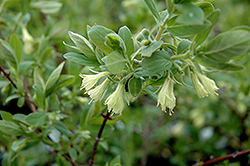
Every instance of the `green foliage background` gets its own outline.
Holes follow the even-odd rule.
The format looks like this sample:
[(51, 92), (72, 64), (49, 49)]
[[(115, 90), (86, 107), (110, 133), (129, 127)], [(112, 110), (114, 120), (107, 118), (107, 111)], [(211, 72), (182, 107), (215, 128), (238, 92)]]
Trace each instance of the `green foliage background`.
[[(191, 165), (197, 162), (208, 160), (210, 156), (219, 157), (238, 151), (250, 149), (250, 118), (249, 114), (250, 108), (250, 79), (249, 75), (250, 65), (249, 58), (241, 59), (238, 63), (243, 64), (247, 69), (235, 72), (224, 72), (208, 75), (216, 81), (220, 89), (219, 96), (211, 96), (207, 99), (199, 98), (194, 90), (178, 86), (174, 87), (177, 98), (177, 106), (175, 110), (175, 114), (171, 117), (164, 113), (160, 109), (155, 107), (155, 102), (147, 96), (142, 97), (124, 110), (122, 116), (116, 118), (117, 123), (106, 126), (96, 157), (96, 163), (101, 166), (112, 160), (115, 156), (120, 155), (122, 165), (162, 165)], [(35, 40), (34, 49), (35, 58), (28, 55), (23, 55), (23, 61), (33, 61), (32, 65), (22, 76), (28, 80), (32, 79), (34, 70), (37, 65), (42, 72), (44, 80), (47, 80), (51, 72), (64, 60), (62, 55), (68, 51), (61, 41), (71, 44), (67, 33), (69, 30), (86, 36), (87, 25), (99, 24), (115, 30), (124, 25), (128, 26), (134, 35), (144, 27), (151, 29), (155, 22), (143, 0), (111, 0), (107, 1), (97, 0), (61, 0), (62, 6), (59, 11), (52, 14), (43, 13), (39, 8), (25, 6), (26, 0), (15, 0), (6, 2), (0, 14), (1, 39), (7, 39), (15, 33), (22, 40), (21, 26), (25, 25)], [(82, 132), (86, 132), (82, 140), (75, 139), (71, 146), (77, 151), (75, 161), (86, 163), (91, 154), (94, 141), (102, 121), (98, 112), (106, 112), (106, 107), (99, 102), (88, 105), (88, 99), (80, 89), (81, 80), (78, 73), (89, 70), (73, 62), (67, 61), (61, 73), (75, 76), (74, 82), (67, 86), (60, 89), (49, 97), (50, 119), (64, 119), (64, 123), (71, 131), (77, 130), (80, 124)], [(50, 154), (49, 149), (44, 143), (29, 144), (19, 150), (13, 149), (11, 137), (6, 137), (0, 132), (0, 146), (2, 165), (54, 165), (62, 163), (70, 164), (54, 154)], [(250, 0), (217, 0), (214, 5), (221, 10), (221, 16), (213, 31), (212, 36), (238, 25), (250, 25), (249, 11), (250, 7)], [(0, 110), (8, 111), (12, 113), (29, 113), (27, 106), (20, 108), (12, 106), (19, 100), (12, 100), (10, 105), (5, 99), (15, 90), (6, 79), (1, 78), (0, 83), (1, 90), (0, 97)], [(248, 155), (236, 160), (236, 162), (226, 161), (221, 164), (235, 166), (239, 165), (250, 164)], [(156, 1), (158, 9), (164, 9), (165, 1)], [(1, 54), (0, 64), (7, 69), (9, 68)], [(28, 82), (28, 86), (31, 90), (31, 95), (35, 94), (32, 82)], [(68, 138), (62, 136), (62, 142), (68, 143)], [(44, 53), (46, 51), (45, 58), (39, 59)], [(62, 150), (62, 147), (58, 147), (58, 151)], [(56, 137), (61, 134), (55, 133)]]

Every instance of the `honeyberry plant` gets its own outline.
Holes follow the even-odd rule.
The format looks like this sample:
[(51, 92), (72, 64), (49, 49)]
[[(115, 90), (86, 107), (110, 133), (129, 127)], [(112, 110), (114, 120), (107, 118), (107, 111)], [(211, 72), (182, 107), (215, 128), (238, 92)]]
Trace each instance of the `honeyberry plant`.
[[(125, 26), (121, 27), (117, 32), (101, 25), (87, 26), (87, 38), (73, 32), (68, 33), (75, 46), (63, 43), (73, 51), (64, 54), (64, 58), (88, 67), (93, 74), (77, 73), (82, 80), (80, 89), (90, 96), (89, 104), (101, 102), (108, 107), (106, 114), (102, 114), (104, 119), (94, 142), (92, 155), (89, 164), (94, 165), (94, 159), (106, 122), (113, 119), (113, 124), (120, 119), (116, 115), (121, 115), (125, 107), (144, 94), (149, 96), (156, 101), (155, 105), (160, 107), (162, 111), (172, 115), (177, 102), (174, 90), (175, 85), (193, 89), (202, 98), (211, 95), (218, 95), (219, 88), (213, 80), (206, 76), (206, 72), (233, 71), (245, 69), (236, 62), (245, 57), (250, 48), (250, 28), (245, 26), (237, 27), (217, 35), (211, 39), (210, 34), (219, 17), (220, 13), (209, 0), (165, 0), (167, 9), (159, 12), (153, 0), (144, 0), (155, 19), (155, 25), (149, 30), (144, 28), (134, 37), (129, 28)], [(73, 83), (74, 78), (70, 75), (61, 75), (64, 65), (63, 61), (50, 75), (45, 71), (41, 71), (42, 62), (47, 62), (52, 52), (52, 48), (47, 47), (48, 41), (56, 35), (56, 31), (49, 33), (48, 37), (42, 37), (37, 49), (33, 47), (35, 42), (33, 38), (28, 32), (25, 25), (30, 20), (29, 15), (20, 16), (18, 25), (22, 26), (23, 42), (14, 34), (8, 42), (0, 38), (0, 47), (1, 53), (10, 67), (11, 76), (0, 66), (3, 74), (10, 82), (1, 90), (12, 94), (6, 100), (18, 99), (18, 107), (27, 104), (32, 112), (28, 115), (20, 114), (12, 115), (6, 111), (1, 111), (0, 129), (1, 133), (0, 137), (1, 141), (12, 143), (7, 148), (13, 150), (5, 155), (3, 163), (7, 165), (20, 163), (17, 159), (20, 151), (34, 146), (41, 142), (47, 145), (46, 149), (57, 156), (57, 165), (82, 165), (83, 147), (89, 142), (91, 129), (88, 130), (87, 122), (81, 122), (80, 129), (75, 125), (73, 130), (69, 130), (64, 121), (68, 116), (58, 111), (51, 112), (51, 110), (57, 110), (60, 103), (57, 93), (59, 89), (65, 88), (64, 96), (70, 93), (65, 87)], [(21, 76), (34, 65), (32, 75), (34, 81), (31, 93), (27, 87), (26, 80)], [(43, 14), (60, 10), (61, 4), (52, 2), (55, 10), (42, 10)], [(119, 155), (106, 165), (121, 165)], [(45, 4), (41, 1), (30, 4), (36, 9)], [(70, 102), (81, 102), (84, 98), (77, 98), (76, 94), (72, 94), (79, 100), (70, 99)], [(25, 56), (22, 54), (34, 54), (33, 58), (25, 57), (26, 62), (21, 59)], [(42, 73), (46, 73), (49, 78), (45, 82)], [(63, 105), (67, 112), (67, 101)], [(10, 88), (11, 83), (16, 91)], [(14, 82), (10, 76), (16, 77)], [(86, 119), (90, 116), (88, 111)]]
[[(167, 9), (159, 12), (153, 0), (144, 0), (155, 19), (156, 25), (150, 30), (143, 28), (134, 39), (128, 27), (124, 26), (119, 29), (117, 33), (109, 28), (99, 25), (88, 26), (87, 38), (73, 32), (69, 32), (69, 36), (76, 46), (65, 45), (75, 51), (66, 53), (64, 57), (69, 60), (88, 66), (93, 73), (92, 75), (80, 74), (82, 81), (81, 89), (91, 97), (90, 103), (95, 101), (102, 100), (107, 107), (107, 113), (104, 117), (115, 114), (122, 114), (124, 107), (137, 99), (142, 93), (150, 96), (157, 101), (157, 106), (161, 106), (161, 110), (172, 116), (176, 103), (176, 97), (174, 94), (174, 86), (179, 85), (195, 89), (198, 95), (203, 98), (209, 95), (218, 95), (218, 88), (214, 80), (206, 76), (206, 72), (214, 72), (223, 70), (228, 71), (242, 70), (243, 66), (237, 65), (236, 60), (243, 56), (249, 51), (250, 45), (250, 31), (249, 27), (236, 27), (226, 32), (220, 34), (206, 42), (206, 40), (219, 17), (220, 11), (213, 6), (209, 1), (187, 0), (189, 1), (175, 0), (166, 0)], [(191, 79), (192, 85), (188, 85), (184, 80)], [(95, 146), (97, 146), (100, 134), (98, 136)]]

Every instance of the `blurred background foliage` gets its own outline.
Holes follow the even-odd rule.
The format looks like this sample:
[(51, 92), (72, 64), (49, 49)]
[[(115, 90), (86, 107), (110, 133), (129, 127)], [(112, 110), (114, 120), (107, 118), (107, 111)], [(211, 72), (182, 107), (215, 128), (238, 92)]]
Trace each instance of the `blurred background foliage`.
[[(230, 153), (250, 149), (250, 118), (249, 114), (250, 108), (250, 79), (249, 74), (250, 66), (249, 55), (238, 62), (245, 65), (245, 70), (233, 72), (210, 73), (209, 77), (214, 79), (220, 88), (218, 96), (211, 96), (205, 99), (199, 98), (195, 91), (178, 85), (175, 86), (175, 93), (177, 100), (177, 105), (174, 115), (171, 117), (164, 113), (160, 109), (155, 107), (156, 102), (147, 96), (143, 96), (124, 110), (117, 123), (106, 126), (96, 157), (96, 164), (103, 165), (119, 154), (122, 164), (126, 166), (135, 165), (191, 165), (197, 162), (209, 160), (211, 156), (216, 157), (224, 156)], [(25, 53), (22, 59), (33, 62), (32, 66), (25, 72), (24, 77), (31, 78), (35, 66), (39, 66), (43, 73), (43, 77), (47, 79), (51, 72), (60, 62), (64, 61), (62, 55), (68, 51), (62, 42), (71, 43), (67, 33), (69, 30), (86, 36), (87, 25), (99, 24), (115, 30), (124, 25), (128, 26), (134, 35), (144, 27), (150, 29), (155, 23), (143, 0), (111, 0), (107, 1), (99, 0), (60, 0), (58, 6), (47, 10), (40, 6), (35, 5), (36, 0), (32, 1), (30, 6), (28, 0), (8, 0), (0, 10), (0, 26), (1, 38), (7, 40), (14, 34), (23, 39), (22, 27), (26, 27), (28, 31), (34, 38), (31, 55)], [(81, 125), (83, 129), (89, 130), (91, 138), (80, 144), (85, 147), (83, 152), (78, 154), (77, 161), (86, 163), (91, 154), (94, 140), (101, 124), (99, 112), (106, 112), (106, 107), (99, 102), (89, 105), (87, 97), (79, 88), (82, 80), (78, 76), (80, 72), (88, 72), (87, 68), (67, 60), (62, 73), (76, 76), (71, 86), (64, 87), (57, 92), (57, 97), (51, 97), (51, 101), (58, 105), (50, 104), (50, 115), (59, 118), (66, 117), (64, 121), (68, 128), (72, 130)], [(250, 25), (250, 0), (218, 0), (213, 2), (217, 8), (221, 8), (221, 16), (213, 31), (212, 36), (238, 25)], [(53, 155), (49, 154), (47, 148), (41, 143), (21, 151), (19, 156), (10, 161), (5, 155), (16, 152), (9, 151), (10, 142), (1, 137), (0, 148), (0, 157), (4, 165), (14, 165), (21, 162), (27, 165), (49, 165), (54, 162)], [(20, 108), (16, 106), (17, 100), (5, 101), (7, 97), (13, 90), (7, 80), (1, 78), (0, 109), (13, 113), (30, 113), (26, 104)], [(232, 161), (224, 161), (221, 165), (237, 166), (250, 164), (249, 156), (243, 156)], [(84, 126), (84, 118), (88, 109), (92, 109), (92, 121)], [(165, 1), (157, 0), (156, 4), (160, 10), (165, 9)], [(0, 64), (8, 70), (5, 59), (1, 56)], [(27, 85), (32, 88), (32, 81)]]

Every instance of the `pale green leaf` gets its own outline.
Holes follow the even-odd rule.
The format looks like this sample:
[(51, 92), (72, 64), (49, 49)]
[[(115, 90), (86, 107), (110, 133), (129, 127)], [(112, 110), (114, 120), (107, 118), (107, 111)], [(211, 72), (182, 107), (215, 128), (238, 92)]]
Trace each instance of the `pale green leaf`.
[(76, 33), (69, 31), (68, 33), (71, 39), (80, 51), (86, 56), (93, 59), (96, 59), (95, 56), (94, 50), (92, 46), (86, 38)]
[(126, 63), (126, 59), (124, 58), (122, 54), (121, 54), (117, 51), (115, 51), (113, 52), (107, 56), (105, 64), (106, 64), (107, 68), (111, 73), (116, 74), (121, 72), (124, 68)]

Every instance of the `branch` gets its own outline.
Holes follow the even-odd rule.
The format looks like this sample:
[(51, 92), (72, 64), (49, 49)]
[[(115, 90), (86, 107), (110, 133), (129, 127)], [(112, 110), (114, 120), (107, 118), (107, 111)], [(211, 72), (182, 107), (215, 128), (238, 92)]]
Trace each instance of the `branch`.
[(13, 81), (9, 76), (11, 74), (7, 74), (4, 69), (3, 69), (1, 65), (0, 66), (0, 70), (3, 72), (4, 76), (5, 77), (10, 81), (13, 86), (17, 89), (17, 87), (15, 83)]
[(62, 156), (67, 160), (74, 166), (80, 166), (72, 160), (68, 155), (69, 154), (63, 154)]
[(97, 136), (96, 139), (93, 150), (92, 155), (90, 162), (90, 166), (93, 166), (94, 162), (94, 158), (96, 153), (98, 144), (101, 137), (103, 131), (106, 124), (107, 120), (111, 120), (114, 118), (110, 117), (110, 116), (112, 109), (111, 111), (107, 111), (106, 115), (104, 114), (100, 114), (102, 115), (104, 119), (102, 124), (100, 128)]
[(250, 150), (247, 150), (245, 151), (233, 153), (223, 157), (216, 158), (210, 159), (212, 160), (206, 161), (206, 162), (202, 164), (198, 164), (198, 165), (196, 164), (192, 166), (199, 166), (197, 165), (202, 166), (206, 166), (215, 164), (219, 164), (218, 163), (228, 159), (235, 158), (240, 156), (245, 155), (250, 153)]
[[(28, 88), (24, 80), (23, 83), (23, 84), (25, 92), (25, 102), (28, 106), (32, 112), (36, 112), (36, 108), (34, 103), (30, 97), (29, 95), (30, 93)], [(11, 83), (14, 87), (15, 88), (17, 89), (17, 87), (13, 80), (11, 79), (9, 75), (11, 74), (7, 74), (5, 70), (3, 69), (1, 65), (0, 64), (0, 69), (3, 73), (4, 74), (3, 77), (6, 77)]]

